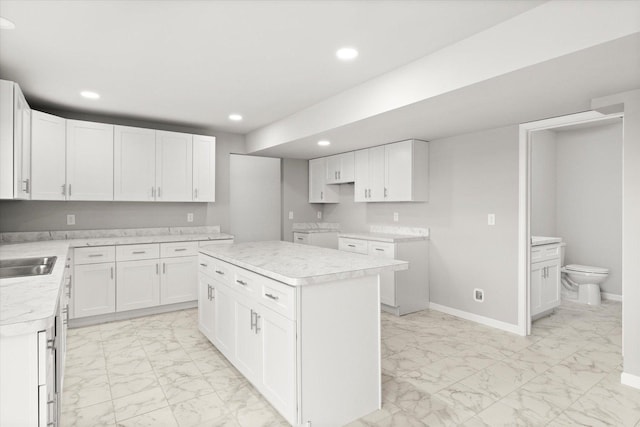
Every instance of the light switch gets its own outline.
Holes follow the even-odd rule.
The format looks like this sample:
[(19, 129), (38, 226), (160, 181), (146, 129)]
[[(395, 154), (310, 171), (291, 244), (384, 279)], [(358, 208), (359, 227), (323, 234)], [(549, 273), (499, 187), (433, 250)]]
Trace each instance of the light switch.
[(495, 225), (495, 220), (496, 222), (495, 215), (496, 214), (488, 214), (488, 225), (493, 226)]
[(75, 225), (76, 223), (75, 214), (68, 214), (67, 217), (67, 225)]
[(187, 222), (193, 222), (193, 213), (188, 213), (187, 216)]
[(399, 220), (399, 214), (398, 212), (394, 212), (393, 215), (393, 220), (394, 222), (398, 222)]
[(322, 219), (322, 213), (321, 211), (317, 211), (317, 219)]
[(289, 219), (293, 219), (294, 217), (294, 213), (293, 211), (289, 211), (288, 217)]

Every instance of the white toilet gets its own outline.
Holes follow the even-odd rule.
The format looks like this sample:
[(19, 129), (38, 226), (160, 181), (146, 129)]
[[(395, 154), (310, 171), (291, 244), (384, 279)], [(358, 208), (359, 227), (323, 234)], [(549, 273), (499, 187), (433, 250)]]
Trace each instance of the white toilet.
[[(565, 286), (572, 290), (577, 290), (578, 294), (578, 302), (590, 305), (599, 305), (601, 301), (600, 284), (605, 281), (608, 276), (609, 270), (604, 268), (574, 264), (570, 264), (561, 268), (562, 276), (562, 281)], [(561, 261), (564, 265), (564, 245), (561, 246)]]

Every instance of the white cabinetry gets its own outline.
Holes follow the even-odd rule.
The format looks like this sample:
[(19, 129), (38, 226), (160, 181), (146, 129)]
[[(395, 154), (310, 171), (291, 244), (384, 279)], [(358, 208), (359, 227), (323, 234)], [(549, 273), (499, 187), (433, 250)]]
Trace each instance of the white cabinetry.
[(326, 160), (326, 184), (339, 184), (343, 183), (354, 182), (354, 151), (327, 157)]
[(114, 156), (113, 143), (114, 125), (73, 120), (67, 120), (67, 156), (66, 160), (67, 176), (67, 200), (113, 200), (113, 174)]
[(531, 247), (530, 297), (530, 311), (533, 318), (539, 317), (559, 306), (561, 301), (561, 270), (560, 244), (549, 244)]
[(404, 260), (409, 262), (409, 270), (390, 272), (383, 272), (380, 276), (380, 301), (384, 310), (397, 315), (403, 315), (428, 308), (429, 300), (428, 261), (428, 240), (402, 240), (394, 243), (390, 242), (384, 242), (362, 238), (355, 238), (339, 237), (339, 249), (345, 251), (392, 259)]
[(160, 304), (171, 304), (189, 301), (195, 301), (198, 297), (197, 283), (198, 279), (197, 268), (197, 256), (184, 256), (186, 257), (161, 258), (162, 266), (162, 272), (160, 292)]
[(75, 318), (106, 314), (115, 312), (116, 306), (115, 246), (101, 246), (103, 247), (79, 248), (74, 250), (74, 258), (73, 307), (73, 314)]
[(117, 290), (116, 311), (124, 311), (155, 306), (159, 304), (160, 296), (159, 244), (142, 244), (140, 245), (124, 245), (116, 247)]
[(187, 134), (164, 131), (156, 131), (156, 183), (157, 189), (156, 196), (156, 200), (163, 201), (192, 201), (193, 164), (193, 135)]
[(372, 202), (427, 201), (428, 181), (428, 147), (426, 141), (408, 140), (400, 142), (358, 151), (355, 154), (355, 178), (354, 201), (359, 202)]
[(193, 200), (203, 202), (215, 202), (215, 173), (216, 151), (216, 138), (209, 136), (193, 135)]
[(317, 159), (309, 160), (309, 203), (339, 203), (339, 188), (331, 185), (327, 185), (326, 178), (327, 173), (326, 170), (326, 158), (319, 158)]
[(293, 232), (293, 242), (296, 243), (329, 248), (336, 249), (338, 248), (338, 231), (324, 231), (320, 232)]
[(156, 130), (121, 126), (115, 126), (114, 133), (114, 200), (141, 201), (155, 201), (156, 189), (155, 183), (156, 175)]
[(56, 116), (33, 110), (32, 115), (31, 149), (32, 157), (32, 179), (31, 183), (32, 191), (31, 200), (66, 200), (66, 120)]
[(210, 341), (214, 342), (215, 332), (215, 286), (213, 278), (207, 274), (201, 271), (199, 275), (198, 314), (198, 321), (199, 329)]
[(31, 156), (30, 152), (31, 114), (31, 110), (22, 93), (19, 86), (13, 82), (0, 79), (0, 199), (30, 199), (30, 174)]

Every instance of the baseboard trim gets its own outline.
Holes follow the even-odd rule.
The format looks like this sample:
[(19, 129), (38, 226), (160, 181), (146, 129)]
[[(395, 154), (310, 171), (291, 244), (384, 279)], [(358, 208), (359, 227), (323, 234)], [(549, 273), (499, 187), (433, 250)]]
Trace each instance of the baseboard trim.
[(520, 335), (520, 331), (518, 325), (511, 324), (483, 316), (456, 309), (446, 306), (430, 302), (429, 307), (430, 309), (448, 314), (478, 323), (490, 327), (519, 335)]
[(169, 312), (193, 308), (198, 307), (198, 300), (186, 302), (155, 306), (146, 308), (112, 313), (101, 315), (70, 319), (68, 324), (69, 328), (75, 328), (96, 325), (115, 321), (126, 320), (150, 315), (161, 314)]
[(617, 294), (613, 294), (609, 293), (601, 292), (601, 295), (602, 299), (621, 302), (623, 301), (622, 295)]
[(621, 383), (628, 386), (638, 389), (640, 389), (640, 376), (634, 375), (627, 373), (623, 372), (621, 375)]

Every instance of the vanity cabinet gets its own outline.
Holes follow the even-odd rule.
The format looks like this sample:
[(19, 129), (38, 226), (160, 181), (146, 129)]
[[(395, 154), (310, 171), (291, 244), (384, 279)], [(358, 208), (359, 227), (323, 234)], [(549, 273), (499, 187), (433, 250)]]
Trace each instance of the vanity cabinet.
[(31, 200), (66, 200), (66, 120), (56, 116), (33, 110), (32, 115), (31, 143), (32, 147), (32, 178), (31, 185), (32, 189)]
[(531, 248), (530, 292), (530, 312), (532, 318), (540, 317), (544, 315), (560, 305), (561, 301), (561, 245), (557, 244), (538, 245)]
[(339, 188), (331, 185), (327, 185), (326, 178), (326, 158), (315, 159), (309, 160), (309, 203), (339, 203)]
[(66, 192), (67, 200), (114, 200), (114, 182), (113, 178), (114, 164), (114, 125), (74, 120), (66, 120), (66, 163), (67, 185)]
[(428, 149), (427, 142), (416, 140), (409, 140), (357, 151), (355, 153), (355, 177), (354, 202), (388, 202), (427, 201), (428, 192)]
[(409, 270), (384, 272), (379, 275), (380, 299), (382, 309), (386, 311), (399, 316), (428, 308), (429, 300), (428, 265), (428, 240), (415, 240), (392, 242), (385, 242), (369, 239), (365, 235), (361, 238), (339, 237), (339, 250), (378, 257), (409, 261)]
[(30, 199), (31, 191), (31, 139), (30, 135), (31, 129), (31, 110), (18, 84), (5, 80), (0, 80), (0, 199)]
[(326, 184), (337, 184), (354, 182), (354, 151), (326, 157)]

